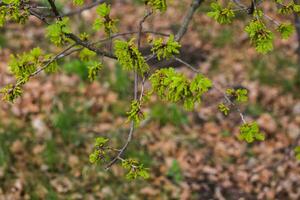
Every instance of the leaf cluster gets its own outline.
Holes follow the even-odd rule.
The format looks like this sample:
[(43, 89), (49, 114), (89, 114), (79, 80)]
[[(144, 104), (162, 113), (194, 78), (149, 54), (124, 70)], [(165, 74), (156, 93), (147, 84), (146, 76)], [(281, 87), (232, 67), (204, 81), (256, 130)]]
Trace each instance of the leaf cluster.
[(123, 168), (128, 170), (127, 175), (126, 173), (126, 178), (130, 180), (135, 179), (140, 177), (144, 179), (148, 179), (150, 177), (149, 170), (150, 169), (145, 168), (143, 164), (139, 163), (136, 159), (131, 159), (131, 158), (122, 161), (122, 166)]
[(66, 18), (66, 17), (61, 20), (59, 20), (52, 24), (47, 27), (46, 32), (46, 38), (47, 36), (50, 40), (52, 42), (56, 45), (58, 46), (63, 44), (69, 41), (67, 34), (70, 34), (71, 32), (69, 25), (69, 18)]
[(109, 139), (101, 137), (98, 137), (95, 139), (94, 150), (90, 155), (89, 157), (89, 161), (93, 164), (98, 163), (104, 159), (107, 153), (107, 144), (109, 140)]
[(222, 112), (226, 117), (228, 115), (230, 110), (228, 106), (223, 103), (220, 103), (218, 106), (219, 111)]
[(294, 30), (294, 28), (292, 24), (288, 23), (284, 23), (280, 24), (277, 28), (277, 30), (280, 34), (282, 39), (287, 39), (293, 34)]
[(112, 19), (110, 16), (110, 5), (105, 4), (107, 3), (103, 3), (97, 7), (96, 11), (99, 16), (95, 21), (93, 25), (93, 27), (95, 30), (99, 30), (100, 28), (104, 27), (104, 30), (107, 35), (111, 35), (111, 33), (113, 33), (117, 31), (116, 24), (116, 20)]
[(28, 18), (30, 13), (29, 12), (28, 7), (22, 5), (29, 1), (25, 0), (26, 1), (15, 0), (2, 0), (2, 3), (6, 4), (2, 6), (0, 6), (0, 27), (2, 27), (5, 23), (5, 22), (10, 20), (14, 21), (18, 23), (25, 23), (25, 22)]
[(93, 62), (88, 66), (88, 77), (90, 81), (94, 81), (96, 78), (99, 72), (103, 67), (103, 64), (100, 62), (95, 62), (97, 61)]
[(144, 113), (141, 110), (141, 102), (136, 100), (133, 100), (131, 103), (131, 107), (130, 111), (127, 112), (128, 117), (128, 121), (129, 121), (133, 120), (137, 126), (139, 124), (141, 120), (143, 120), (145, 116), (144, 117)]
[(129, 41), (128, 42), (120, 40), (116, 40), (114, 43), (114, 48), (115, 54), (119, 62), (124, 69), (132, 71), (132, 70), (136, 70), (140, 75), (142, 75), (149, 70), (149, 67), (142, 55), (141, 53), (135, 45), (134, 42), (134, 38)]
[(246, 27), (245, 30), (248, 34), (252, 43), (253, 43), (258, 53), (266, 53), (272, 50), (273, 50), (273, 41), (274, 37), (273, 33), (269, 30), (267, 28), (265, 24), (260, 20), (254, 19), (256, 20), (252, 20)]
[(145, 4), (151, 6), (154, 10), (158, 10), (162, 12), (165, 12), (167, 9), (167, 5), (166, 0), (144, 0)]
[(174, 35), (170, 35), (170, 36), (166, 42), (164, 42), (162, 38), (156, 39), (155, 38), (152, 42), (151, 40), (152, 45), (151, 52), (156, 54), (158, 59), (159, 60), (164, 59), (168, 59), (174, 55), (177, 54), (179, 54), (179, 50), (181, 46), (178, 42), (174, 40)]
[(235, 98), (233, 99), (240, 103), (245, 102), (249, 101), (248, 100), (248, 93), (247, 89), (240, 89), (242, 88), (236, 89), (232, 89), (230, 88), (226, 90), (226, 94), (229, 95), (229, 96)]
[(211, 6), (211, 11), (207, 13), (207, 15), (217, 21), (218, 23), (223, 24), (227, 24), (231, 23), (233, 19), (235, 16), (235, 14), (230, 5), (227, 7), (223, 8), (220, 3), (211, 3), (210, 8)]
[(240, 133), (239, 137), (241, 140), (245, 140), (246, 142), (251, 143), (256, 140), (261, 141), (263, 141), (265, 139), (265, 135), (264, 134), (260, 132), (259, 128), (256, 122), (252, 122), (254, 123), (249, 123), (243, 124), (240, 128)]
[(78, 5), (83, 5), (84, 1), (85, 0), (73, 0), (73, 4)]
[(22, 90), (20, 86), (15, 86), (11, 84), (9, 85), (8, 85), (4, 87), (0, 90), (0, 93), (3, 94), (2, 100), (13, 103), (16, 99), (22, 95)]
[(188, 80), (187, 77), (182, 74), (175, 71), (174, 68), (168, 68), (162, 69), (156, 71), (149, 79), (152, 85), (152, 89), (151, 93), (156, 92), (159, 97), (164, 100), (176, 103), (181, 101), (183, 104), (185, 109), (189, 110), (193, 109), (195, 103), (200, 103), (202, 95), (207, 92), (210, 87), (212, 87), (212, 82), (207, 78), (200, 74), (196, 75), (192, 81)]

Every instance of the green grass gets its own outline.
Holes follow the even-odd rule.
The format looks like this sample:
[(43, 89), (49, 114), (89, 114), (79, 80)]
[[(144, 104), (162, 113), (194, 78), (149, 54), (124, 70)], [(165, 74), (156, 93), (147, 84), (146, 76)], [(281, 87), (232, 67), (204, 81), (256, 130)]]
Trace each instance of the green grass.
[(178, 126), (188, 123), (188, 120), (187, 115), (180, 107), (175, 104), (166, 105), (164, 104), (158, 104), (160, 103), (156, 104), (151, 108), (151, 112), (150, 115), (153, 120), (158, 121), (161, 125), (165, 125), (168, 123)]
[(172, 179), (175, 183), (179, 184), (184, 178), (182, 172), (182, 171), (179, 164), (177, 160), (173, 160), (171, 167), (168, 169), (167, 176)]
[(91, 123), (93, 123), (93, 118), (90, 112), (89, 108), (90, 108), (87, 102), (82, 102), (76, 101), (72, 103), (71, 99), (65, 94), (61, 94), (60, 98), (64, 106), (62, 110), (57, 108), (53, 109), (53, 113), (51, 119), (51, 123), (62, 139), (65, 144), (72, 144), (77, 146), (82, 144), (84, 141), (84, 134), (79, 132), (80, 127), (87, 126)]
[(128, 92), (131, 91), (130, 85), (131, 87), (132, 83), (132, 80), (131, 80), (128, 72), (124, 70), (123, 70), (121, 66), (117, 64), (115, 70), (115, 81), (112, 81), (111, 84), (112, 90), (119, 94), (120, 99), (126, 99), (130, 98), (131, 94)]
[(84, 62), (77, 59), (73, 59), (71, 60), (66, 60), (62, 65), (63, 72), (64, 71), (68, 74), (75, 74), (81, 78), (81, 80), (87, 81), (88, 79), (88, 67), (87, 69), (88, 63), (86, 62)]
[(218, 48), (222, 48), (228, 44), (232, 42), (233, 42), (233, 33), (232, 29), (226, 28), (219, 32), (220, 33), (216, 36), (218, 37), (213, 38), (213, 45)]
[[(10, 148), (12, 144), (16, 139), (21, 139), (22, 137), (18, 134), (22, 131), (13, 123), (12, 123), (8, 126), (3, 126), (3, 129), (0, 129), (0, 166), (9, 166), (12, 161), (13, 157), (13, 156), (10, 151)], [(2, 126), (0, 123), (0, 127)]]

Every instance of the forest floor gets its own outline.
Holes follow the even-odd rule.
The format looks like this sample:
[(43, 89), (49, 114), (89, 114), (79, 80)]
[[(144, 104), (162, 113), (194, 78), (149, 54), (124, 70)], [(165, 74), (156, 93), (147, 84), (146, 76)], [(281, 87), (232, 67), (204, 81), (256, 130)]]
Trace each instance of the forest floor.
[[(190, 112), (184, 111), (180, 105), (168, 104), (152, 98), (145, 109), (147, 115), (146, 119), (134, 134), (134, 138), (124, 156), (137, 158), (149, 168), (151, 173), (150, 179), (129, 181), (124, 178), (124, 170), (117, 164), (108, 171), (104, 170), (102, 165), (94, 166), (89, 163), (88, 157), (92, 150), (95, 136), (109, 137), (116, 148), (122, 145), (127, 136), (126, 113), (129, 109), (133, 81), (131, 75), (120, 68), (115, 61), (104, 59), (105, 65), (97, 81), (92, 83), (88, 81), (86, 63), (81, 61), (75, 55), (59, 61), (60, 71), (53, 75), (42, 74), (32, 79), (25, 87), (23, 96), (13, 104), (0, 102), (0, 200), (43, 199), (49, 200), (62, 199), (191, 199), (300, 199), (300, 168), (293, 152), (293, 146), (299, 145), (300, 131), (300, 91), (296, 84), (297, 58), (295, 52), (297, 45), (296, 35), (285, 41), (276, 38), (274, 51), (266, 55), (258, 55), (249, 42), (243, 28), (248, 19), (243, 14), (232, 25), (220, 26), (204, 14), (209, 7), (205, 4), (196, 14), (187, 34), (183, 38), (182, 58), (195, 66), (223, 89), (242, 86), (249, 90), (249, 101), (240, 107), (247, 121), (257, 121), (261, 129), (266, 135), (266, 141), (248, 144), (238, 139), (238, 128), (241, 123), (238, 113), (232, 112), (227, 118), (218, 112), (218, 103), (223, 101), (222, 96), (213, 88), (203, 99), (203, 103)], [(7, 65), (10, 53), (21, 53), (38, 45), (48, 52), (58, 52), (59, 49), (49, 46), (44, 36), (43, 24), (31, 17), (29, 22), (24, 26), (9, 24), (0, 31), (0, 87), (14, 82)], [(176, 31), (189, 4), (189, 0), (173, 2), (165, 14), (152, 17), (145, 23), (145, 28), (169, 33)], [(143, 6), (128, 0), (121, 3), (116, 2), (112, 7), (112, 14), (119, 19), (118, 27), (120, 31), (136, 30), (139, 19), (143, 16)], [(88, 30), (95, 16), (94, 10), (70, 18), (79, 22), (72, 28), (79, 30)], [(189, 76), (193, 76), (193, 72), (183, 65), (176, 68)], [(92, 39), (102, 38), (104, 34), (98, 33)]]

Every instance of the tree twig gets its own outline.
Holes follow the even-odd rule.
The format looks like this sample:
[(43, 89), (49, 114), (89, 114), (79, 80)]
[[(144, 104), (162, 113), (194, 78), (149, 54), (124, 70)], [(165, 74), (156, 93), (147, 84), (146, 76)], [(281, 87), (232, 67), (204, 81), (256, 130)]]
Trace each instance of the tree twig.
[[(111, 169), (109, 168), (119, 160), (122, 160), (121, 157), (127, 148), (132, 139), (134, 131), (135, 125), (135, 123), (133, 119), (130, 124), (130, 128), (128, 136), (126, 142), (123, 146), (119, 152), (106, 167), (106, 170)], [(151, 12), (149, 12), (145, 14), (145, 15), (139, 23), (139, 31), (138, 33), (137, 44), (139, 50), (141, 46), (141, 37), (143, 26), (143, 24), (148, 17), (153, 13)], [(138, 74), (136, 69), (135, 68), (134, 75), (134, 100), (138, 100)]]

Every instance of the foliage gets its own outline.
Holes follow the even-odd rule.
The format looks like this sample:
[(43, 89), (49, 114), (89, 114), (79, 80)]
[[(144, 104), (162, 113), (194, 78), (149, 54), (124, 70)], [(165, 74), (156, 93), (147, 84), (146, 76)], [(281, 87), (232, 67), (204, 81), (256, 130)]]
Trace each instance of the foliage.
[(265, 24), (260, 20), (255, 20), (257, 19), (253, 20), (246, 26), (245, 30), (248, 34), (250, 38), (252, 43), (254, 44), (257, 51), (261, 53), (266, 53), (272, 50), (273, 50), (273, 39), (274, 37), (272, 32), (266, 28)]
[(116, 40), (114, 43), (115, 54), (119, 62), (124, 69), (129, 70), (135, 70), (141, 75), (142, 75), (149, 70), (149, 67), (142, 55), (140, 51), (137, 48), (134, 43), (134, 38), (128, 41), (128, 42), (120, 40)]
[(20, 87), (18, 86), (14, 86), (10, 84), (11, 85), (8, 85), (0, 90), (0, 93), (4, 94), (3, 95), (2, 99), (5, 101), (7, 101), (13, 103), (16, 99), (22, 95), (22, 91)]
[(292, 24), (288, 23), (284, 23), (280, 24), (277, 28), (277, 30), (280, 34), (282, 38), (283, 39), (287, 39), (293, 34), (294, 30), (294, 28)]
[(218, 106), (219, 111), (221, 112), (226, 116), (227, 116), (230, 110), (228, 106), (227, 107), (224, 103), (220, 103)]
[(23, 2), (22, 2), (19, 0), (3, 0), (2, 2), (6, 5), (0, 5), (0, 27), (2, 27), (5, 23), (5, 22), (10, 20), (23, 24), (28, 18), (30, 13), (27, 7), (20, 5), (29, 1), (27, 0), (26, 0)]
[(212, 10), (206, 14), (210, 17), (211, 17), (217, 21), (218, 23), (223, 24), (227, 24), (231, 23), (233, 19), (235, 16), (235, 14), (232, 9), (230, 4), (228, 7), (224, 8), (218, 3), (211, 3), (211, 5), (210, 5)]
[(241, 103), (243, 102), (247, 102), (248, 100), (248, 91), (245, 89), (227, 89), (226, 92), (226, 94), (234, 98), (237, 102)]
[(100, 62), (94, 62), (88, 66), (88, 77), (90, 81), (94, 81), (95, 80), (98, 73), (103, 67), (103, 64)]
[(256, 122), (252, 122), (254, 123), (249, 123), (243, 124), (240, 128), (240, 133), (239, 137), (241, 140), (245, 140), (246, 142), (251, 143), (255, 140), (262, 141), (265, 139), (265, 135), (259, 131), (259, 128)]
[(179, 54), (179, 49), (181, 46), (178, 42), (174, 40), (174, 35), (170, 35), (170, 36), (167, 41), (167, 42), (164, 43), (162, 38), (156, 39), (152, 41), (152, 45), (151, 52), (156, 54), (158, 59), (158, 60), (165, 59), (171, 59), (169, 58), (176, 54)]
[(166, 0), (144, 0), (144, 1), (146, 5), (150, 5), (153, 9), (158, 10), (162, 12), (166, 11), (167, 9), (167, 5)]
[(110, 5), (107, 5), (106, 3), (102, 3), (104, 4), (99, 5), (96, 10), (99, 16), (95, 21), (93, 27), (95, 30), (99, 30), (100, 28), (104, 27), (104, 30), (107, 35), (111, 35), (111, 33), (113, 33), (117, 31), (116, 24), (116, 20), (110, 18)]
[(137, 101), (138, 100), (133, 100), (131, 103), (131, 107), (130, 111), (127, 112), (128, 117), (128, 121), (129, 121), (133, 120), (137, 126), (140, 122), (140, 121), (144, 119), (145, 118), (144, 114), (141, 110), (141, 102)]
[[(177, 72), (173, 67), (151, 71), (148, 61), (155, 57), (160, 61), (167, 60), (179, 54), (181, 45), (172, 34), (166, 40), (162, 38), (148, 40), (146, 45), (151, 45), (151, 55), (146, 55), (140, 51), (141, 37), (137, 42), (133, 36), (127, 41), (114, 38), (132, 34), (130, 33), (111, 34), (117, 32), (116, 24), (117, 20), (111, 18), (111, 6), (104, 2), (96, 8), (97, 17), (93, 25), (94, 31), (102, 28), (110, 40), (104, 39), (102, 43), (110, 42), (114, 44), (113, 49), (98, 45), (90, 41), (87, 33), (82, 33), (77, 36), (72, 33), (69, 23), (69, 18), (61, 18), (59, 13), (64, 11), (62, 7), (56, 8), (54, 1), (50, 2), (51, 6), (50, 10), (56, 17), (52, 18), (36, 13), (32, 13), (30, 1), (26, 0), (2, 0), (0, 8), (0, 28), (8, 21), (23, 23), (28, 19), (29, 15), (33, 15), (49, 25), (46, 29), (46, 37), (57, 46), (62, 46), (73, 41), (75, 47), (81, 47), (77, 49), (68, 49), (56, 57), (51, 54), (44, 54), (40, 48), (35, 48), (28, 52), (22, 54), (12, 55), (9, 64), (9, 69), (18, 82), (14, 85), (9, 85), (1, 89), (3, 99), (12, 102), (22, 94), (21, 86), (38, 72), (43, 71), (49, 73), (57, 71), (57, 60), (74, 51), (79, 52), (78, 56), (84, 68), (71, 70), (84, 70), (79, 72), (91, 81), (95, 80), (99, 72), (103, 67), (103, 63), (94, 60), (99, 55), (117, 59), (122, 68), (135, 74), (135, 94), (139, 94), (139, 86), (149, 80), (152, 87), (150, 92), (145, 95), (142, 90), (139, 100), (135, 99), (131, 101), (130, 109), (127, 113), (128, 119), (138, 125), (145, 117), (141, 109), (142, 101), (155, 93), (160, 99), (172, 103), (181, 103), (186, 110), (192, 110), (197, 103), (201, 103), (202, 97), (213, 85), (211, 80), (198, 73), (191, 79), (182, 73)], [(276, 29), (284, 40), (290, 37), (295, 29), (288, 23), (279, 23), (275, 20), (267, 16), (263, 9), (254, 7), (246, 9), (239, 9), (247, 12), (252, 18), (249, 24), (245, 27), (245, 31), (248, 35), (257, 52), (265, 54), (273, 49), (274, 34), (267, 26), (263, 19), (267, 18), (276, 25)], [(238, 10), (233, 8), (232, 2), (225, 7), (217, 1), (210, 4), (210, 11), (206, 14), (221, 24), (227, 24), (232, 23)], [(138, 177), (149, 178), (149, 171), (138, 161), (132, 158), (124, 159), (119, 156), (115, 159), (122, 161), (122, 165), (128, 172), (126, 176), (130, 180)], [(63, 137), (71, 130), (76, 129), (76, 124), (82, 121), (68, 118), (69, 115), (76, 115), (75, 110), (59, 113), (54, 120), (54, 125), (61, 130)], [(264, 140), (264, 136), (259, 130), (257, 123), (246, 123), (242, 116), (243, 124), (240, 128), (240, 139), (250, 143), (256, 140)], [(109, 151), (117, 151), (108, 146), (108, 139), (99, 137), (95, 141), (94, 150), (89, 157), (92, 164), (105, 160)], [(236, 106), (230, 100), (240, 103), (248, 101), (248, 93), (246, 89), (226, 89), (225, 98), (231, 106)], [(292, 2), (285, 5), (282, 0), (274, 0), (278, 5), (278, 13), (283, 14), (300, 13), (300, 6)], [(166, 12), (167, 8), (167, 0), (142, 0), (151, 10), (150, 14), (154, 11)], [(49, 164), (54, 165), (55, 161), (51, 158), (51, 154), (55, 154), (55, 143), (46, 145), (45, 155), (49, 151)], [(174, 162), (169, 173), (177, 179), (180, 172), (180, 166)], [(225, 103), (220, 103), (217, 108), (225, 115), (229, 115), (230, 107)], [(194, 13), (190, 12), (186, 17), (180, 30), (185, 30)], [(174, 123), (183, 123), (181, 118), (186, 118), (174, 109), (174, 116)], [(85, 0), (73, 0), (73, 5), (83, 5)], [(147, 15), (141, 20), (138, 35), (142, 34), (142, 24), (146, 19)], [(167, 118), (162, 115), (159, 120), (166, 124)], [(196, 7), (192, 7), (201, 1), (194, 2), (190, 11), (195, 11)], [(72, 66), (78, 60), (74, 59), (71, 64)], [(300, 154), (300, 150), (296, 148), (295, 152)], [(62, 16), (69, 16), (62, 13)]]
[(52, 43), (53, 42), (56, 46), (61, 45), (69, 41), (67, 34), (71, 33), (71, 31), (69, 27), (69, 18), (66, 18), (66, 17), (61, 20), (59, 20), (52, 24), (47, 27), (46, 32), (46, 37), (48, 37)]
[(73, 3), (76, 5), (83, 5), (84, 1), (85, 0), (73, 0)]
[(159, 97), (164, 100), (176, 103), (178, 102), (182, 102), (187, 110), (193, 109), (195, 103), (201, 103), (201, 98), (204, 93), (208, 91), (208, 90), (212, 85), (211, 81), (202, 75), (198, 74), (191, 82), (182, 74), (178, 73), (172, 68), (165, 69), (157, 70), (149, 79), (152, 85), (152, 89), (151, 93), (156, 92)]
[(105, 157), (107, 152), (106, 151), (107, 144), (109, 140), (109, 139), (101, 137), (97, 137), (95, 140), (94, 149), (94, 151), (90, 154), (89, 159), (92, 164), (98, 163), (98, 162), (102, 161)]
[(298, 147), (295, 147), (294, 151), (296, 155), (296, 159), (300, 161), (300, 146), (296, 146)]
[(150, 177), (149, 173), (149, 169), (145, 168), (143, 164), (140, 164), (137, 160), (129, 158), (131, 159), (122, 160), (122, 167), (128, 170), (127, 175), (126, 173), (126, 178), (130, 180), (133, 179), (139, 178), (140, 177), (144, 179), (148, 179)]

